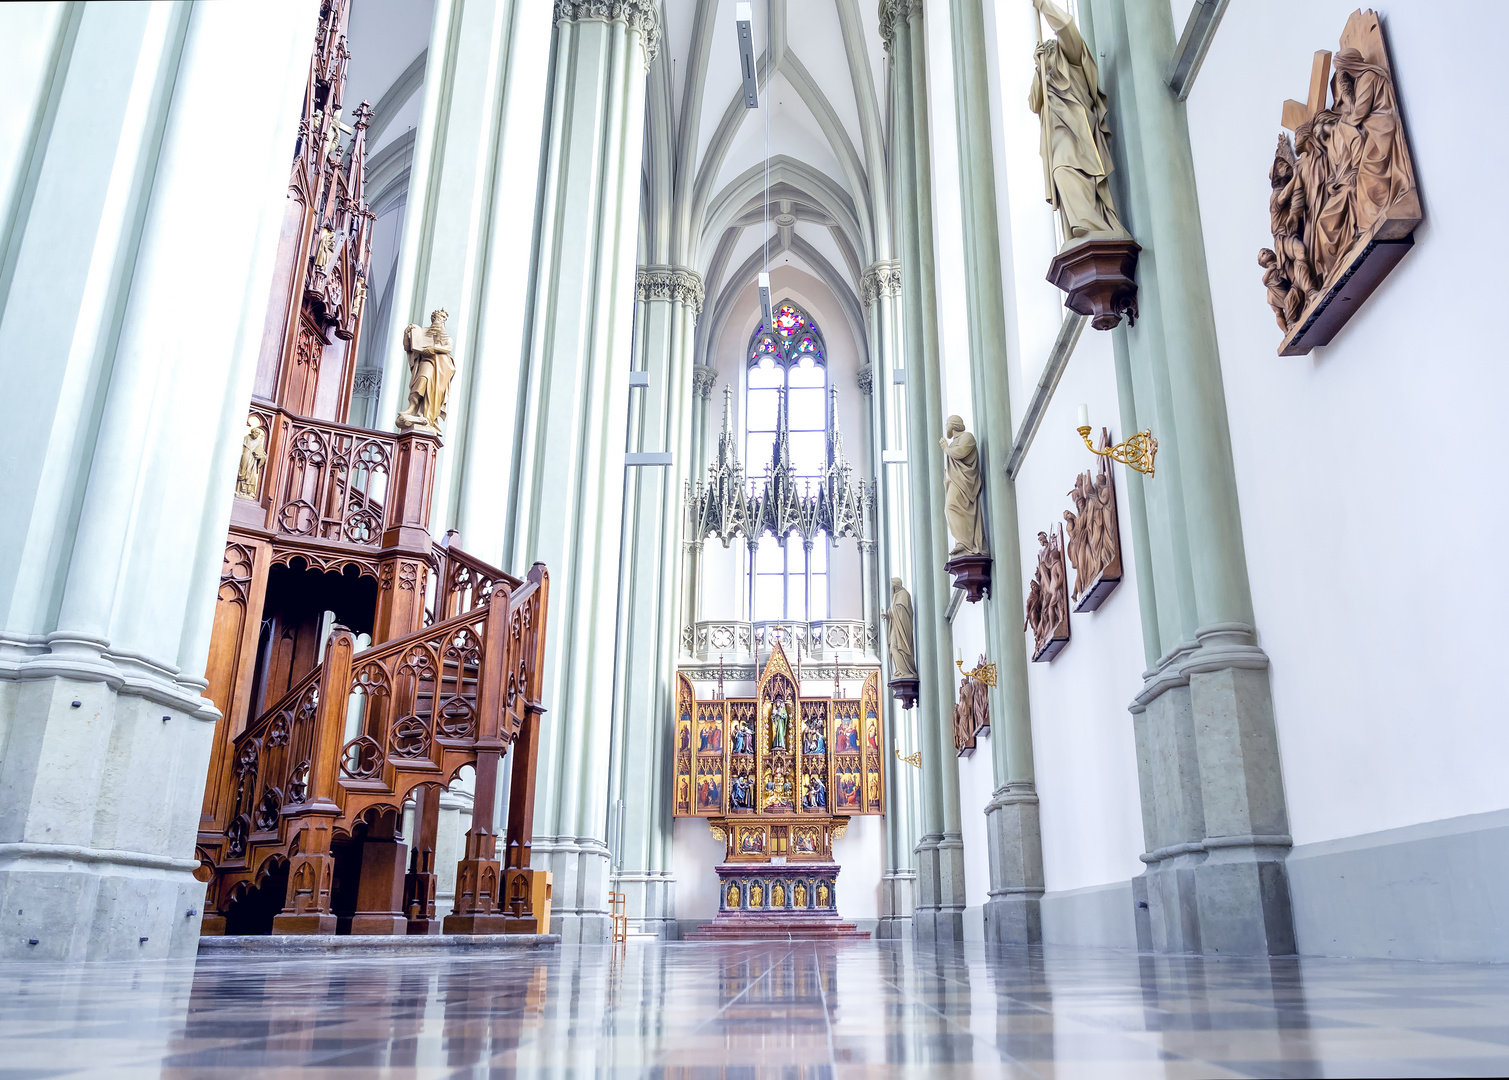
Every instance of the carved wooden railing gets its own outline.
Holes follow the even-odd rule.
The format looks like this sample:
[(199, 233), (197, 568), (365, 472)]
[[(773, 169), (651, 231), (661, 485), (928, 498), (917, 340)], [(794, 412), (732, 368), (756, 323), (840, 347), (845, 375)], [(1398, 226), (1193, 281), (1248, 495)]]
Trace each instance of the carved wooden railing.
[[(549, 574), (537, 563), (525, 580), (514, 578), (452, 548), (445, 554), (446, 567), (465, 568), (465, 588), (443, 591), (446, 606), (460, 611), (420, 630), (356, 654), (354, 636), (341, 626), (331, 634), (323, 662), (244, 729), (232, 744), (234, 807), (212, 892), (222, 907), (274, 856), (290, 857), (288, 899), (274, 932), (333, 932), (331, 839), (349, 830), (375, 807), (398, 811), (417, 786), (449, 784), (465, 764), (477, 767), (476, 800), (466, 854), (458, 868), (457, 913), (472, 922), (451, 932), (493, 932), (527, 925), (534, 887), (529, 864), (535, 750)], [(491, 818), (499, 756), (516, 742), (509, 814), (508, 895), (505, 907)], [(478, 603), (462, 603), (485, 587), (486, 597)]]
[(257, 499), (265, 516), (259, 524), (278, 535), (374, 550), (391, 545), (404, 527), (426, 527), (438, 438), (421, 432), (394, 434), (300, 416), (270, 404), (254, 403), (250, 415), (268, 431), (268, 458)]
[(514, 591), (524, 583), (520, 580), (467, 554), (455, 545), (452, 534), (436, 553), (440, 556), (437, 578), (438, 582), (433, 614), (436, 619), (447, 619), (487, 604), (494, 592), (500, 585)]

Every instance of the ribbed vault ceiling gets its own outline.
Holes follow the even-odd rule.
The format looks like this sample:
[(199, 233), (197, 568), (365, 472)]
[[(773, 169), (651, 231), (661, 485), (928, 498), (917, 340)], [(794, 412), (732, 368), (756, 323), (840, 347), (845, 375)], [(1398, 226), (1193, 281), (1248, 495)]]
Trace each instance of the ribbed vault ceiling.
[(770, 262), (796, 265), (830, 286), (860, 341), (865, 338), (858, 296), (859, 277), (868, 265), (891, 254), (886, 250), (884, 56), (872, 0), (753, 0), (753, 33), (761, 91), (761, 109), (743, 108), (733, 0), (664, 0), (662, 49), (650, 76), (641, 248), (643, 261), (690, 266), (703, 275), (709, 298), (699, 329), (700, 354), (720, 331), (732, 299), (751, 282), (764, 261), (767, 109), (770, 158)]

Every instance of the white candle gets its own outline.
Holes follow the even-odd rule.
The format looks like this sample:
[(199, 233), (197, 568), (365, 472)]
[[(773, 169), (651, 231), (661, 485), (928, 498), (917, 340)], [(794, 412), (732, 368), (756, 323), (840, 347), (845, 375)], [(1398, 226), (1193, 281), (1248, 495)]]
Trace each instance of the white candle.
[(1086, 404), (1081, 404), (1078, 408), (1078, 427), (1083, 428), (1090, 426), (1088, 408)]

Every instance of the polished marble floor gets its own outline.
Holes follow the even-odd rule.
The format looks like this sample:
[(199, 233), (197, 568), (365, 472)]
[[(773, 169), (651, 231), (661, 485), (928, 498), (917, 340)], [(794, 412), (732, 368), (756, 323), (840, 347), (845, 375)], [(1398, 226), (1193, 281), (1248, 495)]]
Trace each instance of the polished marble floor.
[(216, 958), (181, 964), (60, 966), (0, 965), (0, 1077), (498, 1077), (522, 1074), (701, 1077), (992, 1076), (1058, 1078), (1509, 1076), (1509, 966), (1320, 959), (1284, 960), (1157, 958), (1090, 949), (991, 949), (978, 945), (934, 949), (892, 944), (707, 944), (556, 949), (541, 953), (468, 957)]

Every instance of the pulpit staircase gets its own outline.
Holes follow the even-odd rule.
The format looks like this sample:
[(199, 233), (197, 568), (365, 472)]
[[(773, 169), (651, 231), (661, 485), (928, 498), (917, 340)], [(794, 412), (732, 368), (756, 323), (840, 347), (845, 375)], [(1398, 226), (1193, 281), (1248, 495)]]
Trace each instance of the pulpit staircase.
[[(437, 548), (439, 586), (425, 627), (360, 652), (354, 635), (342, 626), (332, 630), (321, 662), (247, 726), (231, 743), (231, 817), (217, 858), (211, 861), (206, 931), (224, 932), (224, 911), (286, 866), (288, 873), (286, 900), (273, 922), (274, 933), (333, 933), (334, 844), (352, 839), (354, 829), (384, 813), (398, 814), (415, 789), (446, 787), (468, 764), (477, 770), (478, 790), (464, 858), (459, 863), (456, 908), (445, 929), (456, 932), (534, 932), (546, 912), (536, 911), (542, 890), (529, 866), (534, 771), (549, 580), (542, 563), (520, 580), (453, 547)], [(500, 863), (491, 815), (497, 762), (510, 745), (515, 749), (505, 850)], [(421, 869), (418, 858), (404, 881), (407, 915), (415, 923), (434, 919), (433, 866)]]

